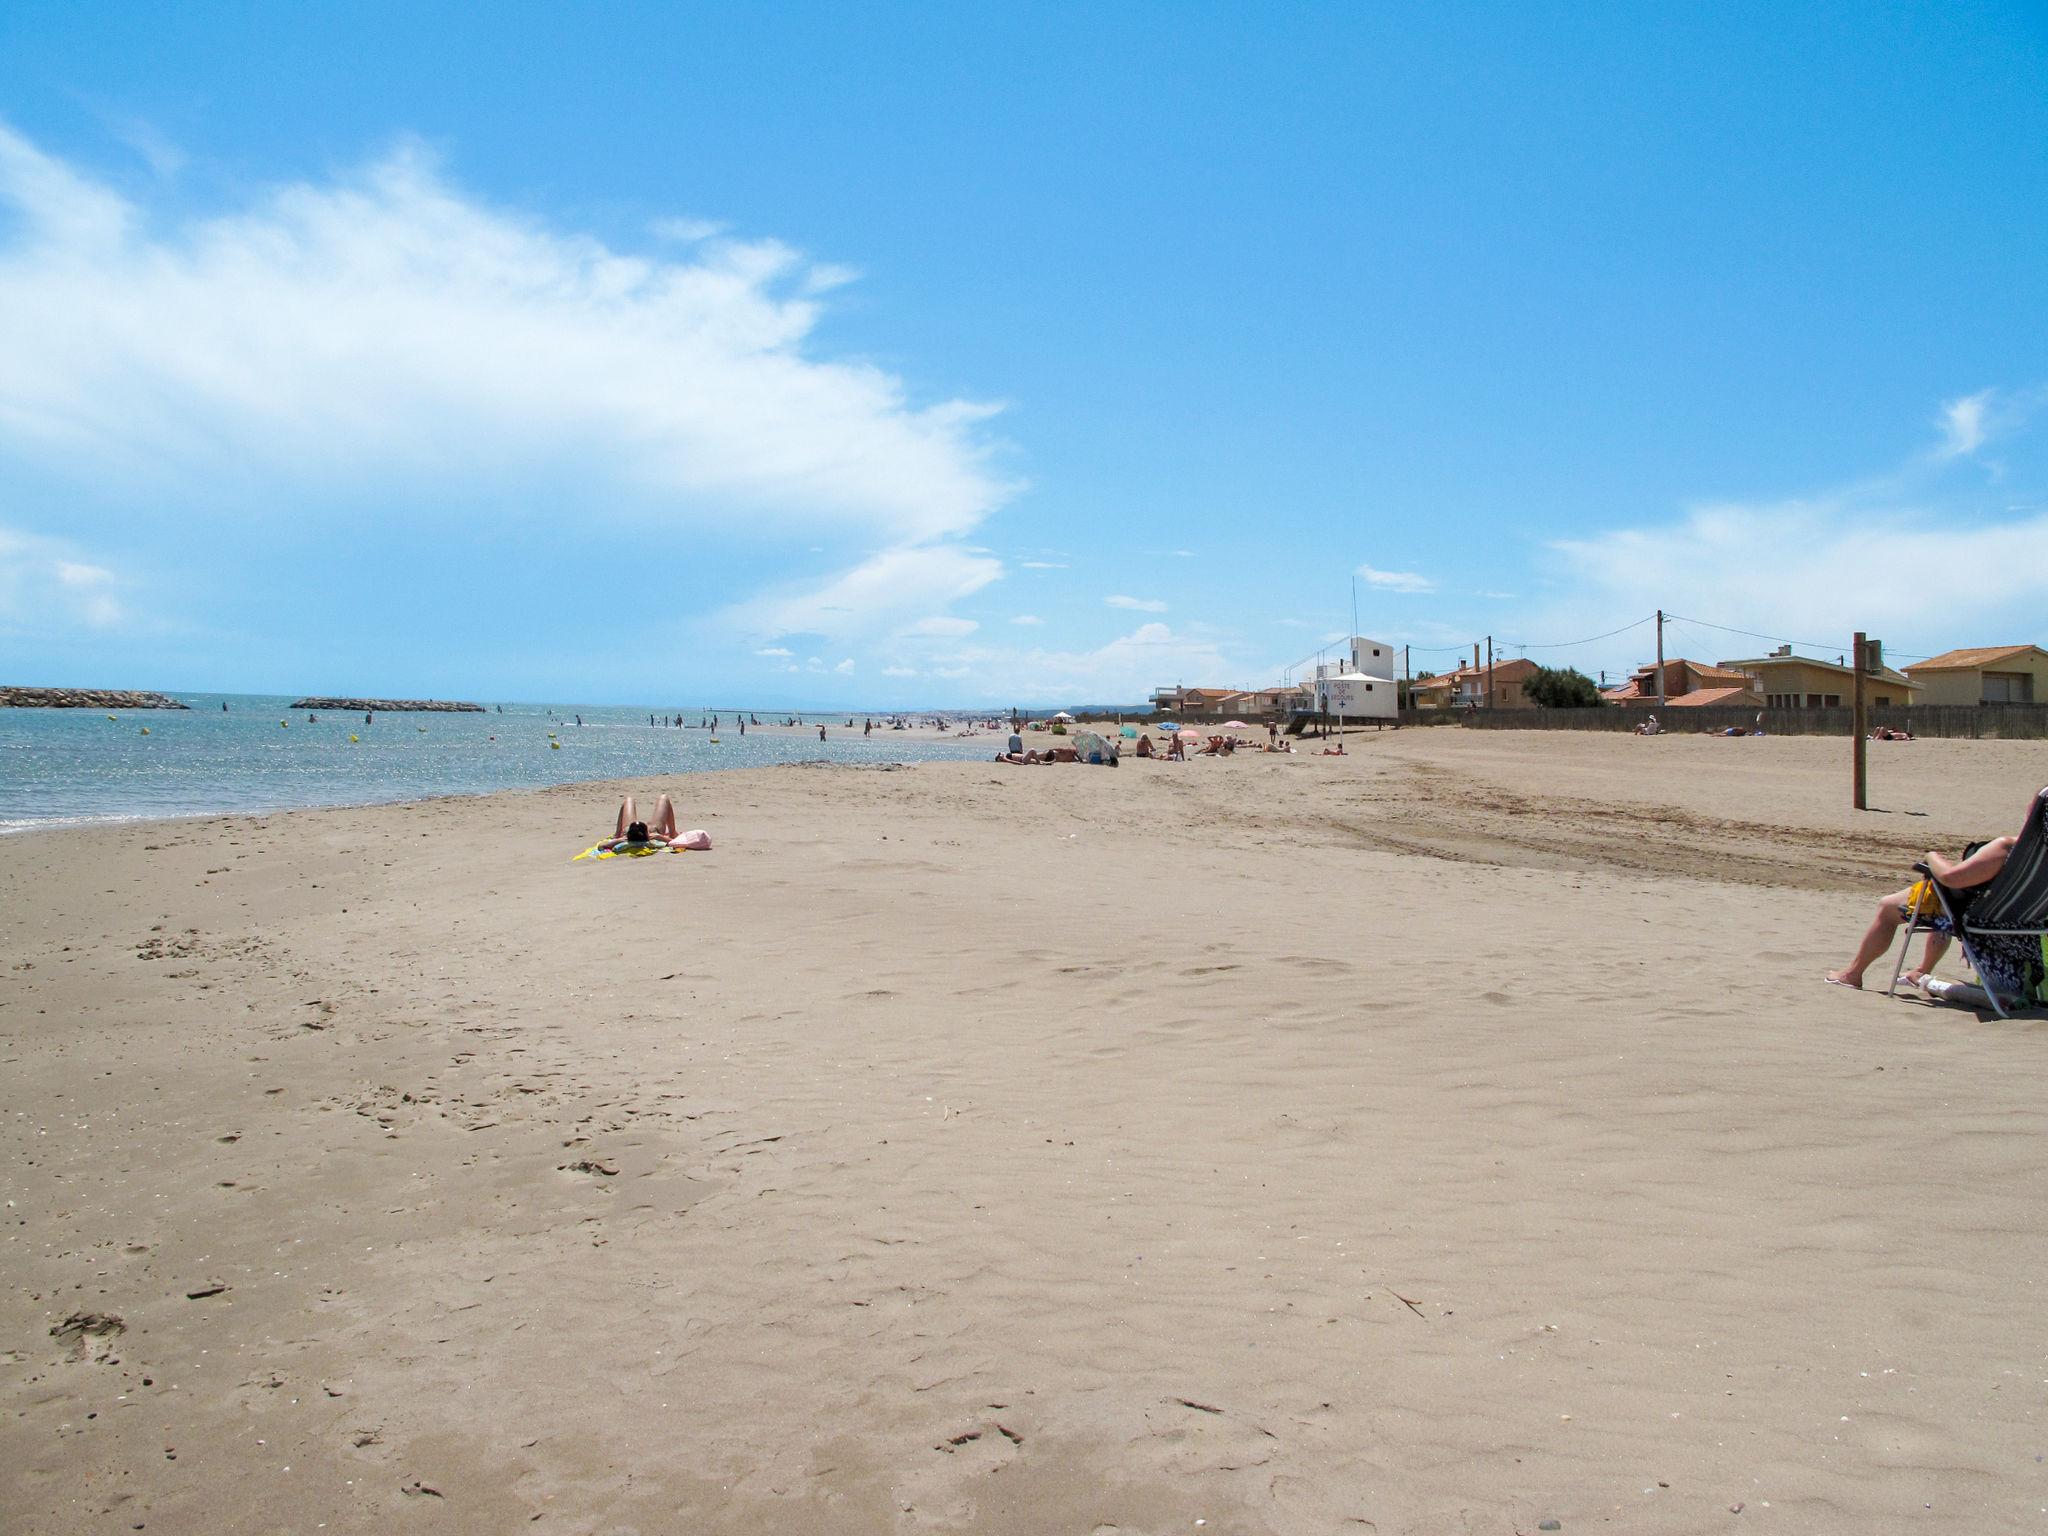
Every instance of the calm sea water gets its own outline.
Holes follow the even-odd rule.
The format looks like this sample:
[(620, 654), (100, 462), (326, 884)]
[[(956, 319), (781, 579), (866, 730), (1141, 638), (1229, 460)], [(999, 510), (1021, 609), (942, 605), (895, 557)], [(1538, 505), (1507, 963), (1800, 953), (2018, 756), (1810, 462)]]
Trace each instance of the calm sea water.
[[(646, 708), (504, 705), (502, 714), (390, 713), (365, 726), (362, 714), (320, 712), (316, 724), (289, 708), (290, 696), (186, 694), (189, 711), (129, 711), (0, 709), (0, 833), (61, 824), (383, 802), (618, 778), (657, 776), (808, 761), (868, 764), (979, 757), (997, 749), (987, 735), (966, 743), (916, 737), (878, 727), (869, 739), (844, 727), (845, 715), (804, 717), (813, 728), (803, 736), (738, 730), (727, 716), (715, 745), (692, 713), (685, 728), (650, 727)], [(826, 742), (815, 738), (818, 722), (829, 729)]]

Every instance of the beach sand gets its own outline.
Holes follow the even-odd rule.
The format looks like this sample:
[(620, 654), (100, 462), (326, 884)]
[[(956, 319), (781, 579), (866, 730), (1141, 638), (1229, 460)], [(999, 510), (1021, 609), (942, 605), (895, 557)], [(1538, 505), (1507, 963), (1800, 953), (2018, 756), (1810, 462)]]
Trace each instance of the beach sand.
[(0, 1522), (9, 1532), (1389, 1532), (2006, 1531), (2048, 1523), (2047, 1326), (2048, 1028), (1821, 985), (1919, 852), (2013, 829), (2048, 768), (2042, 744), (1940, 741), (1872, 746), (1874, 814), (1848, 809), (1848, 743), (1432, 730), (1353, 736), (1351, 754), (1075, 767), (788, 768), (652, 782), (717, 839), (712, 854), (568, 863), (611, 823), (618, 786), (0, 839), (0, 1123), (8, 1171), (0, 1263)]

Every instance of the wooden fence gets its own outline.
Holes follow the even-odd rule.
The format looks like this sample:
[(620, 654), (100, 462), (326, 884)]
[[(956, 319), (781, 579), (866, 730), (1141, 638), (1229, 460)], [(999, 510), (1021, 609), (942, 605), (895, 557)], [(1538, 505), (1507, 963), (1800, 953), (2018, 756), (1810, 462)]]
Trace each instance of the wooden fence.
[[(2048, 740), (2048, 703), (1973, 705), (1872, 706), (1866, 712), (1869, 727), (1888, 726), (1922, 737)], [(1403, 710), (1400, 717), (1402, 725), (1456, 725), (1482, 729), (1632, 731), (1654, 708), (1601, 706), (1576, 709)], [(1762, 728), (1767, 735), (1851, 735), (1854, 710), (1845, 706), (1832, 708), (1763, 709)], [(1754, 730), (1759, 712), (1754, 706), (1668, 707), (1659, 717), (1666, 731), (1673, 734), (1721, 733), (1731, 726)]]

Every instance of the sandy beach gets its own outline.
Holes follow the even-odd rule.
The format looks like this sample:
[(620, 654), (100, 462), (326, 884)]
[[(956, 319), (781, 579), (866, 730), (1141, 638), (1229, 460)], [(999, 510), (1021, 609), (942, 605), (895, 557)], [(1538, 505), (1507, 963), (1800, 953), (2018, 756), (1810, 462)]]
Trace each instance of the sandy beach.
[[(2047, 1521), (2048, 1027), (1820, 985), (1921, 851), (2011, 830), (2048, 771), (2043, 743), (1932, 741), (1872, 746), (1873, 814), (1848, 808), (1848, 743), (1434, 729), (1354, 736), (1349, 754), (1071, 767), (795, 767), (410, 804), (0, 838), (0, 1118), (8, 1170), (0, 1264), (0, 1522), (9, 1532), (1395, 1532), (2010, 1531)], [(619, 792), (671, 792), (712, 853), (571, 864), (611, 823)]]

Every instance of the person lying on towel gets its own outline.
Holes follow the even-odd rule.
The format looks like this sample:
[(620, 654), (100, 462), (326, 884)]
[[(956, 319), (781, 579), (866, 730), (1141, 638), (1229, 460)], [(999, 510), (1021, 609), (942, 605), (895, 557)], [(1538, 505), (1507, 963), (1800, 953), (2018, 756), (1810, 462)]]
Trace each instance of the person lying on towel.
[(657, 848), (681, 847), (692, 849), (709, 849), (709, 834), (698, 830), (679, 834), (674, 809), (669, 795), (664, 792), (659, 796), (655, 820), (652, 826), (638, 819), (637, 808), (632, 796), (625, 797), (620, 806), (613, 839), (597, 844), (593, 852), (633, 851), (650, 847)]

